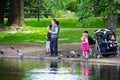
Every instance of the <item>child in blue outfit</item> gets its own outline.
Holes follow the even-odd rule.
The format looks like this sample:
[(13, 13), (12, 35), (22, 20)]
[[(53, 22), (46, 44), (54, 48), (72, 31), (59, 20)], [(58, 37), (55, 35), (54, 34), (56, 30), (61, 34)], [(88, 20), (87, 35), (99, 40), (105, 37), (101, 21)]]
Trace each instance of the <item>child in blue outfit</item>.
[(46, 54), (49, 54), (50, 52), (50, 46), (51, 34), (49, 31), (50, 30), (51, 30), (52, 25), (50, 25), (48, 27), (47, 26), (48, 32), (46, 38), (47, 39), (46, 46)]
[(116, 47), (117, 45), (117, 41), (115, 39), (114, 35), (110, 35), (109, 38), (108, 44), (110, 49)]

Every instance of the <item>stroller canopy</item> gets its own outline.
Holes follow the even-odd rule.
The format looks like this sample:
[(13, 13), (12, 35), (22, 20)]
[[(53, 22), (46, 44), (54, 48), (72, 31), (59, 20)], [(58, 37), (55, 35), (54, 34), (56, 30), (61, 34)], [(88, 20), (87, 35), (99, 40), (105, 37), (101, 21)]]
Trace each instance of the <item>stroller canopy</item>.
[(109, 35), (114, 35), (115, 37), (115, 33), (110, 29), (99, 29), (94, 32), (95, 34), (95, 38), (101, 37), (107, 39), (109, 38)]

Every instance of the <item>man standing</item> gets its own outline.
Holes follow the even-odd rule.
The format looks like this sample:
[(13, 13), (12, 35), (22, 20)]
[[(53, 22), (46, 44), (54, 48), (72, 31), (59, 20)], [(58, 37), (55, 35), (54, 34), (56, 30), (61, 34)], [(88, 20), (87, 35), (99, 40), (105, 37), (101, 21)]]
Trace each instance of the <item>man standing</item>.
[(51, 31), (50, 29), (49, 31), (51, 34), (50, 49), (51, 56), (55, 56), (53, 55), (57, 56), (58, 54), (58, 37), (59, 27), (58, 27), (56, 19), (52, 19), (51, 23), (52, 25)]

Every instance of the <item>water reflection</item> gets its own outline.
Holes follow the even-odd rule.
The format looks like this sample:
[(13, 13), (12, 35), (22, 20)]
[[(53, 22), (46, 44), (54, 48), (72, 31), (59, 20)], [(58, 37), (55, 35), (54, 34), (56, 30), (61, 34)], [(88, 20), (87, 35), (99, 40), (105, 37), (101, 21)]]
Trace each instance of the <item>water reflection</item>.
[(21, 74), (24, 74), (24, 71), (21, 70), (21, 67), (20, 69), (16, 63), (16, 61), (8, 60), (0, 59), (0, 80), (23, 80), (24, 79), (24, 75)]
[(0, 62), (0, 79), (3, 80), (120, 80), (120, 66), (113, 65), (109, 65), (93, 64), (89, 63), (85, 61), (78, 62), (74, 62), (68, 61), (70, 62), (64, 61), (54, 61), (48, 60), (44, 61), (34, 60), (30, 60), (8, 59), (1, 59)]
[(70, 70), (70, 74), (74, 74), (75, 76), (76, 72), (76, 65), (78, 64), (74, 63), (71, 63), (70, 68), (69, 72)]
[(51, 61), (50, 64), (50, 74), (56, 74), (58, 69), (58, 65), (57, 61)]
[(81, 64), (82, 68), (81, 66), (82, 74), (82, 80), (89, 80), (88, 75), (89, 77), (89, 70), (88, 63), (84, 61), (82, 61)]
[(119, 68), (116, 66), (102, 65), (98, 65), (100, 64), (96, 65), (96, 73), (93, 75), (97, 75), (95, 76), (99, 79), (97, 80), (101, 80), (102, 77), (102, 80), (120, 80), (120, 74), (119, 76), (120, 72), (120, 66)]
[[(65, 64), (63, 63), (65, 62), (51, 61), (46, 61), (46, 67), (41, 69), (34, 69), (29, 71), (29, 73), (33, 73), (30, 75), (30, 79), (33, 80), (79, 80), (79, 75), (74, 74), (73, 76), (70, 72), (71, 67), (69, 66), (70, 64), (69, 63)], [(37, 71), (37, 75), (36, 73)]]

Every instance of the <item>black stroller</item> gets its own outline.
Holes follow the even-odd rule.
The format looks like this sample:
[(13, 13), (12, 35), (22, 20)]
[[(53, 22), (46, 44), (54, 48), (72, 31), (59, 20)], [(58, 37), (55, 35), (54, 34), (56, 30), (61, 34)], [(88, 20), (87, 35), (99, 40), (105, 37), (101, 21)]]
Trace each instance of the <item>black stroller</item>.
[[(97, 49), (98, 53), (97, 51), (96, 58), (101, 58), (103, 56), (108, 57), (106, 56), (115, 55), (117, 58), (118, 56), (119, 58), (120, 54), (118, 46), (116, 39), (115, 33), (110, 29), (99, 29), (94, 32), (95, 36), (96, 43)], [(109, 36), (111, 36), (111, 34), (114, 38), (115, 39), (111, 42), (109, 42), (110, 38), (109, 40)]]

